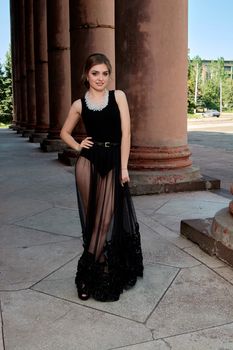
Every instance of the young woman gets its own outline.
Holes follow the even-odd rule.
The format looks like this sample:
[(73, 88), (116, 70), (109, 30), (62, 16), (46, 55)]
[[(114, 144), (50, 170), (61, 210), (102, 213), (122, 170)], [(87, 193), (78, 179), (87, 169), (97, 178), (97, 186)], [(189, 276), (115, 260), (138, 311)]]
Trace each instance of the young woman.
[[(141, 248), (139, 228), (136, 217), (128, 186), (129, 179), (128, 166), (128, 161), (130, 149), (130, 116), (126, 96), (122, 90), (109, 91), (107, 88), (112, 68), (108, 59), (105, 55), (97, 53), (89, 56), (84, 67), (83, 80), (87, 90), (84, 97), (75, 101), (72, 105), (67, 118), (61, 131), (61, 137), (67, 145), (80, 152), (75, 168), (77, 194), (80, 218), (82, 228), (84, 252), (79, 260), (75, 279), (79, 298), (86, 301), (90, 296), (99, 301), (117, 301), (122, 291), (135, 285), (138, 276), (143, 276), (143, 262)], [(71, 134), (81, 117), (86, 129), (87, 136), (80, 144), (75, 141)]]

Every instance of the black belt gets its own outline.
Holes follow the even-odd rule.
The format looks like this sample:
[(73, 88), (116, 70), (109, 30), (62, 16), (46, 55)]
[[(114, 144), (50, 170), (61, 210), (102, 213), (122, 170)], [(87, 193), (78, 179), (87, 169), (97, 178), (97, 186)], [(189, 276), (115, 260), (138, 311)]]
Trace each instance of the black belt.
[(119, 146), (120, 144), (121, 143), (107, 142), (98, 142), (94, 141), (94, 145), (101, 146), (107, 148), (114, 146)]

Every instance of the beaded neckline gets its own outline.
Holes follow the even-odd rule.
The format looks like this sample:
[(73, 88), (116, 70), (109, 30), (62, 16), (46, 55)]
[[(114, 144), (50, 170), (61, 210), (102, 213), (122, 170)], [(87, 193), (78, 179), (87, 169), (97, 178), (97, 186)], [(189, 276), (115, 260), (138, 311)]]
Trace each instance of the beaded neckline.
[(84, 97), (86, 105), (87, 105), (88, 109), (95, 111), (100, 111), (104, 109), (108, 104), (109, 100), (109, 91), (106, 89), (103, 97), (103, 101), (100, 103), (96, 103), (91, 101), (89, 96), (89, 92), (87, 91)]

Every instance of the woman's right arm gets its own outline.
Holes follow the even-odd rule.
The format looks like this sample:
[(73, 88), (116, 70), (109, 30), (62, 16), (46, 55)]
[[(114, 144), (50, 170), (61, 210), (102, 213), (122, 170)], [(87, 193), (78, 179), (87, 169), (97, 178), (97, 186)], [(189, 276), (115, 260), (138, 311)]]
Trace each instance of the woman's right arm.
[(61, 130), (60, 135), (61, 138), (68, 146), (77, 151), (81, 151), (82, 148), (88, 148), (92, 146), (93, 142), (92, 142), (90, 137), (85, 138), (80, 144), (77, 142), (75, 140), (71, 135), (73, 130), (79, 121), (81, 116), (82, 107), (80, 98), (72, 104), (67, 117), (63, 126)]

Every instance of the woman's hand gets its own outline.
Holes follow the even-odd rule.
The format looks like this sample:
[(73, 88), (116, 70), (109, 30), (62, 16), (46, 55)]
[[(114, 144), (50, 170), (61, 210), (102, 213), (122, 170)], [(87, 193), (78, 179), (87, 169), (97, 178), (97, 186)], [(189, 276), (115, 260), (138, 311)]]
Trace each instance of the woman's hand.
[(92, 147), (94, 143), (93, 142), (91, 139), (93, 138), (91, 137), (86, 137), (79, 145), (78, 149), (76, 150), (81, 151), (82, 148), (86, 148), (88, 149)]
[(130, 180), (129, 176), (128, 169), (122, 169), (121, 172), (121, 185), (124, 186), (124, 183), (131, 181)]

